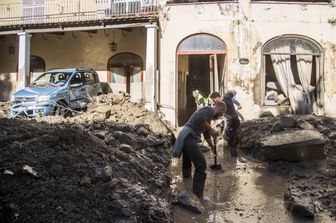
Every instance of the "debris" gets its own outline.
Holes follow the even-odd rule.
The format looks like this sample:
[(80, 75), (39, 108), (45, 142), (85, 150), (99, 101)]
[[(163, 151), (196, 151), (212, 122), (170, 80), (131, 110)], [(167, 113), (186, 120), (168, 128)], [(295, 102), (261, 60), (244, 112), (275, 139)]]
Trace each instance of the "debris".
[[(72, 117), (50, 116), (33, 119), (20, 118), (14, 119), (0, 118), (0, 162), (2, 166), (21, 170), (21, 163), (27, 163), (34, 167), (26, 170), (30, 175), (36, 169), (43, 180), (34, 181), (29, 177), (18, 174), (11, 176), (15, 180), (4, 180), (6, 175), (0, 175), (1, 188), (0, 209), (13, 202), (19, 205), (20, 222), (42, 222), (46, 219), (51, 222), (80, 222), (84, 219), (88, 222), (123, 222), (122, 216), (127, 218), (127, 222), (136, 222), (139, 218), (141, 222), (160, 222), (164, 223), (173, 222), (172, 211), (170, 206), (169, 183), (166, 179), (169, 172), (170, 163), (169, 132), (161, 122), (156, 114), (145, 109), (142, 105), (131, 102), (128, 95), (124, 93), (115, 95), (111, 94), (95, 97), (89, 106), (86, 112), (80, 112)], [(145, 128), (136, 132), (140, 124)], [(22, 180), (15, 179), (22, 176)], [(125, 208), (122, 215), (121, 208)]]
[(5, 170), (4, 173), (4, 175), (14, 175), (14, 172), (13, 172), (9, 170)]
[(322, 135), (318, 132), (313, 130), (295, 130), (297, 131), (290, 132), (278, 133), (261, 138), (261, 151), (268, 159), (273, 160), (301, 161), (305, 160), (320, 159), (325, 158), (324, 153), (324, 148), (325, 142)]
[(36, 177), (38, 177), (37, 172), (32, 169), (33, 168), (27, 165), (23, 166), (22, 169), (23, 173), (27, 173)]
[(190, 192), (179, 196), (179, 203), (178, 203), (181, 207), (198, 214), (201, 214), (204, 210), (204, 208), (199, 199), (196, 195)]
[(297, 121), (295, 119), (288, 116), (280, 116), (279, 121), (284, 127), (288, 127), (292, 128), (296, 127), (297, 123)]
[(120, 143), (129, 145), (135, 147), (137, 146), (137, 142), (135, 138), (132, 136), (126, 133), (119, 131), (115, 131), (117, 132), (114, 132), (113, 136), (120, 141)]
[(54, 165), (51, 165), (50, 171), (51, 175), (55, 177), (60, 176), (62, 176), (63, 169), (62, 165), (56, 164), (52, 164)]
[(259, 118), (271, 117), (275, 117), (272, 112), (268, 111), (264, 111), (266, 112), (262, 112), (259, 116)]
[(278, 121), (274, 123), (271, 130), (272, 133), (277, 132), (284, 131), (285, 129), (283, 125), (280, 121)]
[(286, 206), (289, 211), (294, 215), (297, 216), (314, 218), (315, 214), (315, 206), (313, 202), (310, 198), (304, 197), (303, 193), (300, 193), (300, 191), (295, 190), (291, 190), (286, 193), (284, 197)]
[(298, 124), (298, 127), (304, 130), (313, 130), (315, 129), (313, 125), (312, 125), (306, 121), (305, 120), (301, 120)]
[(85, 176), (81, 179), (80, 184), (86, 186), (90, 186), (91, 184), (91, 178), (87, 176)]
[(105, 166), (104, 169), (104, 175), (107, 177), (112, 178), (113, 174), (113, 171), (111, 166)]
[(336, 131), (333, 131), (329, 133), (328, 136), (330, 139), (335, 140), (336, 138)]

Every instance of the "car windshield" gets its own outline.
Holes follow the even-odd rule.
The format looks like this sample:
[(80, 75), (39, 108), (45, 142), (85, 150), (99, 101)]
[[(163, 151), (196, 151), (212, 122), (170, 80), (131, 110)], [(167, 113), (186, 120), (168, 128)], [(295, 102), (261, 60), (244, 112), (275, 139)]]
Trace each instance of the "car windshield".
[(30, 86), (48, 87), (51, 86), (63, 86), (67, 81), (71, 75), (73, 73), (69, 72), (51, 72), (49, 73), (45, 73), (38, 77)]

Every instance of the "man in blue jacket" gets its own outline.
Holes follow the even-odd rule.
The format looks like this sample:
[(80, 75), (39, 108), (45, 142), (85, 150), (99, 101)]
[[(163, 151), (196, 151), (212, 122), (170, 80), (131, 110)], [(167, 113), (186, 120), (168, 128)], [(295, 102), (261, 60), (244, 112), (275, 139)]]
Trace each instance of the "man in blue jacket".
[(210, 126), (211, 120), (215, 119), (223, 115), (226, 110), (226, 106), (224, 102), (219, 102), (214, 105), (214, 107), (207, 106), (203, 107), (196, 111), (195, 111), (179, 134), (177, 139), (174, 145), (173, 150), (174, 157), (180, 157), (183, 153), (182, 173), (184, 178), (188, 178), (191, 177), (192, 162), (195, 168), (193, 179), (193, 191), (199, 198), (203, 198), (203, 194), (206, 177), (206, 161), (204, 156), (199, 146), (199, 143), (201, 139), (201, 134), (203, 133), (205, 139), (211, 148), (214, 149), (214, 146), (211, 139), (211, 136), (215, 136), (219, 134), (217, 131)]

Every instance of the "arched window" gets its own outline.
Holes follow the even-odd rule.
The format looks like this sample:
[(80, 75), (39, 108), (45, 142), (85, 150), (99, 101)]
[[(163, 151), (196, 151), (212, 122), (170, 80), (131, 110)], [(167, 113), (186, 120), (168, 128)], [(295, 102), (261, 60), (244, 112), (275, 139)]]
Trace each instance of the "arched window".
[(113, 56), (108, 60), (108, 65), (109, 75), (108, 80), (112, 83), (127, 83), (129, 78), (129, 82), (141, 82), (143, 81), (142, 72), (143, 66), (143, 62), (141, 57), (135, 54), (131, 53), (121, 53)]
[(143, 61), (141, 57), (133, 53), (120, 53), (111, 57), (108, 61), (108, 79), (113, 92), (123, 91), (131, 94), (131, 100), (136, 101), (142, 99), (143, 92), (143, 88), (142, 84), (143, 80)]
[(220, 54), (225, 53), (225, 45), (222, 40), (221, 41), (218, 37), (208, 34), (203, 33), (199, 34), (195, 34), (186, 38), (183, 40), (181, 42), (178, 46), (177, 50), (178, 54), (202, 54), (202, 51), (207, 51), (206, 54), (209, 54), (209, 52), (218, 53)]
[(321, 78), (322, 68), (321, 60), (322, 52), (321, 46), (315, 41), (307, 37), (298, 35), (283, 35), (274, 38), (265, 43), (262, 48), (262, 52), (264, 59), (265, 70), (264, 85), (262, 94), (265, 99), (263, 103), (265, 105), (288, 106), (293, 114), (304, 114), (319, 113), (318, 109), (320, 106), (320, 88), (318, 80)]

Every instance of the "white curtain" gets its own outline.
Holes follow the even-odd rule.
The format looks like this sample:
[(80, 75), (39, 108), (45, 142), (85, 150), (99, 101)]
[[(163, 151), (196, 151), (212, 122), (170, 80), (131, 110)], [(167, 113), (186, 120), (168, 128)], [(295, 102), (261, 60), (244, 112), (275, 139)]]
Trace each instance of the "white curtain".
[(312, 113), (312, 108), (314, 100), (315, 102), (314, 94), (313, 92), (315, 88), (310, 85), (311, 81), (312, 73), (312, 61), (313, 57), (310, 55), (297, 55), (297, 63), (298, 73), (302, 86), (304, 94), (304, 99), (305, 105), (303, 109), (303, 114), (308, 114)]
[(301, 92), (300, 86), (296, 86), (291, 68), (291, 66), (290, 55), (282, 54), (273, 54), (275, 55), (271, 55), (271, 58), (276, 76), (277, 79), (279, 83), (280, 87), (283, 92), (285, 96), (289, 98), (290, 104), (294, 114), (298, 111), (300, 106), (299, 101), (300, 103), (302, 93)]

